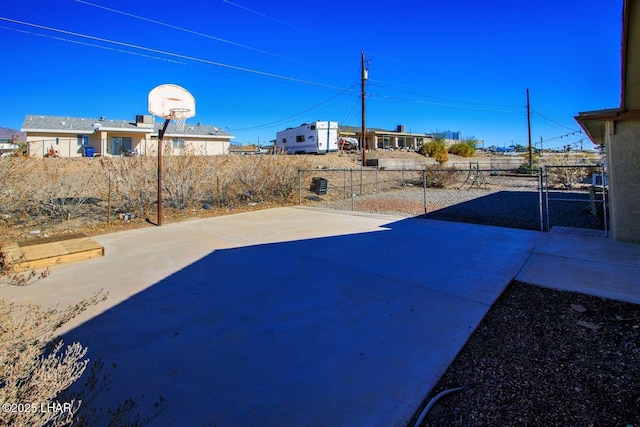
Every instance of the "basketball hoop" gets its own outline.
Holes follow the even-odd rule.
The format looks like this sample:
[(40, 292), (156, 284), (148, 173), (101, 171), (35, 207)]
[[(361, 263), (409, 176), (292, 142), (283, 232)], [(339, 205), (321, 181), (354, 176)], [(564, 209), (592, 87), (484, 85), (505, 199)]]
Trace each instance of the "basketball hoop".
[(189, 117), (190, 109), (188, 108), (172, 108), (170, 118), (174, 121), (175, 129), (179, 132), (183, 132), (187, 117)]

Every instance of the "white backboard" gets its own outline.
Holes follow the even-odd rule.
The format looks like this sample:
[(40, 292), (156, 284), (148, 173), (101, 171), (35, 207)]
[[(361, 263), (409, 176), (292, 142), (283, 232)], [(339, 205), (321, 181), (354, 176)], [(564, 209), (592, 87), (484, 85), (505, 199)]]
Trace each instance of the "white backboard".
[(188, 91), (180, 86), (173, 84), (164, 84), (154, 88), (149, 92), (148, 101), (148, 109), (150, 113), (167, 119), (184, 119), (195, 116), (195, 99)]

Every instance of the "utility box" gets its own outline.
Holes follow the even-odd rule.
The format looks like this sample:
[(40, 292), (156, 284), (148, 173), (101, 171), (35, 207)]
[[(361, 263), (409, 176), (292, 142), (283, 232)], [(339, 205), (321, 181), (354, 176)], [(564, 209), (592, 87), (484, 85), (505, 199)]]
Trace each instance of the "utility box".
[(328, 180), (320, 177), (312, 177), (311, 185), (310, 187), (310, 191), (314, 192), (319, 195), (322, 194), (327, 194), (328, 182)]

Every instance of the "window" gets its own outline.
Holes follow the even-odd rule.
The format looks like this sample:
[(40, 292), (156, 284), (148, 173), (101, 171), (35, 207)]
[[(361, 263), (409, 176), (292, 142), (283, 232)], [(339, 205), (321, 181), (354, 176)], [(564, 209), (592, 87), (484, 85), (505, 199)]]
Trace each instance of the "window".
[(296, 142), (301, 143), (299, 142), (304, 142), (305, 140), (305, 136), (303, 135), (299, 135), (297, 136), (296, 137)]
[(311, 125), (310, 128), (310, 130), (315, 130), (316, 129), (316, 125)]
[(87, 135), (77, 135), (77, 145), (80, 146), (88, 146), (89, 144), (89, 136)]
[(287, 139), (285, 138), (283, 138), (282, 141), (283, 144), (286, 144), (287, 143)]
[(172, 141), (172, 148), (175, 149), (183, 149), (185, 145), (184, 142), (184, 138), (174, 138)]

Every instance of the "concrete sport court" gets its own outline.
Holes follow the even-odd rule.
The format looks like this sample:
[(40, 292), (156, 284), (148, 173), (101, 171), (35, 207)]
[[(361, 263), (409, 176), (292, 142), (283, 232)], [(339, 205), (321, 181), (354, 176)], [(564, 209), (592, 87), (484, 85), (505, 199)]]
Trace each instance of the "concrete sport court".
[[(565, 247), (574, 238), (523, 230), (418, 219), (286, 207), (97, 236), (93, 239), (105, 247), (105, 257), (52, 268), (51, 276), (26, 288), (1, 288), (1, 296), (17, 301), (71, 304), (101, 288), (109, 291), (109, 299), (92, 308), (65, 328), (65, 342), (78, 341), (89, 347), (89, 357), (118, 365), (111, 375), (110, 389), (99, 396), (99, 406), (114, 407), (128, 397), (134, 397), (143, 415), (153, 413), (152, 404), (160, 394), (165, 398), (165, 408), (150, 425), (252, 426), (256, 425), (363, 426), (405, 426), (499, 295), (519, 272), (532, 282), (549, 280), (538, 273), (546, 264), (568, 256), (564, 250), (554, 255), (555, 238)], [(640, 245), (619, 245), (604, 238), (587, 241), (614, 245), (625, 265), (601, 263), (602, 272), (589, 271), (590, 276), (618, 271), (623, 293), (637, 294), (632, 284), (640, 270)], [(576, 260), (572, 268), (578, 269), (582, 260)]]

